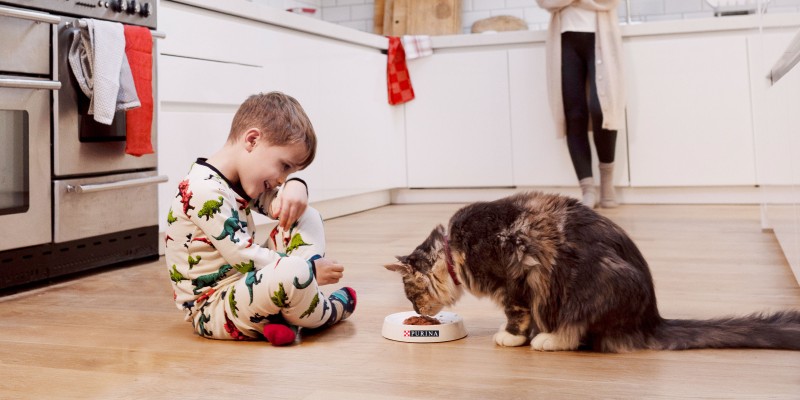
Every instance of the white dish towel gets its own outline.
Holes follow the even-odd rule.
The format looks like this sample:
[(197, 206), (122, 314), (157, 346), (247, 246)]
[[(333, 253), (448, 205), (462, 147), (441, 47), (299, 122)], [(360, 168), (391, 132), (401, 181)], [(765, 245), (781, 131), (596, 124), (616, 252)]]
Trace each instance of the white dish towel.
[(71, 69), (83, 93), (90, 99), (89, 114), (94, 115), (94, 121), (108, 125), (112, 123), (116, 111), (139, 107), (140, 103), (136, 93), (132, 75), (125, 53), (125, 47), (124, 26), (119, 23), (88, 19), (82, 19), (86, 27), (81, 27), (74, 37), (69, 52), (68, 57)]
[(406, 60), (411, 60), (432, 55), (433, 51), (431, 37), (427, 35), (405, 35), (401, 37), (406, 56)]

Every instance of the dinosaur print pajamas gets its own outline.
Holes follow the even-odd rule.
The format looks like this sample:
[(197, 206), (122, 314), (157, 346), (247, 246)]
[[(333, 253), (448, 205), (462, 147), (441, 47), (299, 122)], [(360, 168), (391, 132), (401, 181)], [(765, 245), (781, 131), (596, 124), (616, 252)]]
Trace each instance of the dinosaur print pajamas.
[(278, 189), (251, 200), (204, 159), (198, 159), (185, 179), (181, 181), (169, 213), (165, 239), (167, 265), (174, 292), (175, 306), (185, 311), (187, 321), (191, 321), (197, 334), (209, 338), (242, 340), (261, 339), (264, 324), (281, 319), (291, 325), (314, 329), (337, 319), (337, 310), (331, 302), (338, 300), (335, 295), (330, 298), (320, 291), (314, 275), (313, 260), (325, 254), (325, 241), (322, 219), (316, 210), (310, 207), (288, 232), (276, 227), (270, 234), (264, 247), (254, 242), (255, 228), (252, 212), (256, 211), (268, 216), (271, 203), (279, 194)]

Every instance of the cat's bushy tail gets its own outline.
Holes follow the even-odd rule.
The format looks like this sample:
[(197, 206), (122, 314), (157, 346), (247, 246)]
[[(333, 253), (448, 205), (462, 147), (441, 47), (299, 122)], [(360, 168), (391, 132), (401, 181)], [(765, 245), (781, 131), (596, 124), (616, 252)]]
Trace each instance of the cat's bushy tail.
[(755, 348), (800, 350), (800, 311), (782, 311), (770, 314), (756, 314), (740, 317), (731, 317), (706, 320), (695, 320), (665, 319), (659, 324), (650, 340), (648, 348), (663, 350), (677, 350), (697, 348)]

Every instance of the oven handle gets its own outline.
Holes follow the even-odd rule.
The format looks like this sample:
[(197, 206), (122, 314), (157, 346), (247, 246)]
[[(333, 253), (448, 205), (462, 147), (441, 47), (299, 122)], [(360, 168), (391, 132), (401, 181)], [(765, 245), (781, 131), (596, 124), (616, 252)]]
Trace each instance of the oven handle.
[(115, 182), (99, 184), (79, 185), (74, 185), (66, 184), (66, 191), (72, 193), (90, 193), (111, 190), (127, 188), (147, 185), (168, 182), (168, 176), (164, 175), (157, 176), (125, 180)]
[(12, 8), (0, 7), (0, 16), (4, 16), (22, 19), (32, 20), (31, 21), (47, 23), (56, 25), (60, 23), (61, 19), (60, 17), (38, 12), (23, 10)]
[[(150, 30), (151, 34), (153, 38), (165, 39), (167, 34), (161, 31), (154, 30)], [(82, 28), (86, 28), (88, 26), (85, 20), (78, 20), (77, 22), (77, 26)], [(71, 24), (72, 23), (68, 22), (67, 21), (66, 26), (70, 26)]]
[(0, 87), (11, 88), (35, 89), (58, 90), (61, 88), (61, 82), (57, 81), (50, 81), (26, 79), (12, 78), (0, 78)]

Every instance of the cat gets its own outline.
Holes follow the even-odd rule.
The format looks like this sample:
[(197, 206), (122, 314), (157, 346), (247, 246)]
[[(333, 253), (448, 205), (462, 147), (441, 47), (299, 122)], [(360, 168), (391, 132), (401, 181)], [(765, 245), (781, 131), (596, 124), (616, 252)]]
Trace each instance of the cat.
[(707, 320), (679, 320), (662, 318), (657, 308), (653, 281), (646, 261), (632, 240), (618, 225), (572, 198), (530, 191), (493, 201), (473, 203), (462, 208), (451, 217), (447, 231), (441, 224), (410, 255), (397, 257), (397, 262), (384, 267), (402, 274), (406, 296), (416, 312), (423, 315), (436, 315), (443, 307), (454, 305), (466, 290), (477, 297), (488, 296), (504, 310), (507, 320), (494, 336), (495, 343), (501, 346), (520, 346), (528, 342), (533, 349), (543, 351), (589, 350), (603, 352), (625, 352), (644, 349), (673, 350), (696, 348), (764, 348), (800, 350), (800, 311), (782, 311), (767, 315), (762, 314)]

